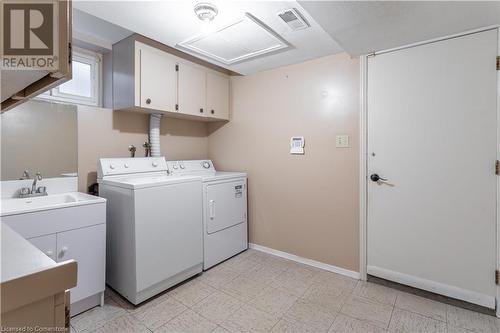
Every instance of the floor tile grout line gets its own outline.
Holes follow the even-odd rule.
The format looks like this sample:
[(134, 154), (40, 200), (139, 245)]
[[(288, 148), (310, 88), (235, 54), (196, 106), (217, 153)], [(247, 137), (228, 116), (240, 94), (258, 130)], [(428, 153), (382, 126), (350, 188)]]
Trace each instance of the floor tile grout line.
[(440, 320), (435, 318), (428, 315), (426, 315), (416, 311), (403, 308), (396, 306), (394, 306), (394, 308), (400, 310), (400, 311), (404, 311), (419, 315), (428, 319), (434, 320), (443, 323), (447, 323), (446, 319), (444, 320)]
[(391, 310), (391, 315), (386, 328), (387, 332), (389, 330), (392, 320), (394, 312), (395, 307), (393, 306)]

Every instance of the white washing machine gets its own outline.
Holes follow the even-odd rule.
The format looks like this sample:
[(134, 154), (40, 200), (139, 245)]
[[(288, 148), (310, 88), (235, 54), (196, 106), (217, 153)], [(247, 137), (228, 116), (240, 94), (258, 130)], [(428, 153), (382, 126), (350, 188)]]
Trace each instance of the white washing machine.
[(107, 199), (107, 232), (106, 283), (134, 304), (138, 304), (192, 276), (202, 272), (203, 265), (202, 200), (202, 181), (200, 176), (175, 176), (169, 175), (165, 158), (110, 158), (100, 159), (98, 166), (99, 195)]
[(247, 249), (248, 245), (247, 202), (247, 174), (242, 172), (224, 172), (216, 171), (211, 160), (189, 160), (187, 161), (167, 161), (168, 167), (172, 175), (197, 175), (202, 177), (203, 185), (203, 219), (204, 251), (204, 266), (205, 270)]

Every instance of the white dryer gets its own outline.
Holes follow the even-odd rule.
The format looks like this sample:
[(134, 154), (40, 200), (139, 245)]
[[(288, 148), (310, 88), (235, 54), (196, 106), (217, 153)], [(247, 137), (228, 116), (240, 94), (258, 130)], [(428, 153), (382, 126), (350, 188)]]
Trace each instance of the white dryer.
[(205, 270), (247, 249), (248, 245), (247, 200), (247, 174), (243, 172), (224, 172), (216, 171), (211, 160), (189, 160), (185, 161), (166, 161), (172, 175), (197, 175), (202, 177), (203, 185), (203, 205), (204, 266)]
[(100, 159), (98, 166), (99, 195), (107, 199), (107, 232), (106, 283), (134, 304), (140, 303), (157, 294), (202, 271), (203, 264), (202, 203), (202, 182), (200, 176), (169, 176), (166, 160), (162, 157), (154, 158), (110, 158)]

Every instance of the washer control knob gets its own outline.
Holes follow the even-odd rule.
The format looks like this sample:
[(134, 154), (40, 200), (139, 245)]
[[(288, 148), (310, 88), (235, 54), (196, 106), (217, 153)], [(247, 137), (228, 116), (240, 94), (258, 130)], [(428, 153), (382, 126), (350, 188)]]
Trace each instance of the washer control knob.
[(180, 168), (183, 169), (185, 169), (185, 165), (184, 164), (180, 164)]
[(202, 168), (209, 169), (210, 167), (210, 163), (208, 161), (204, 161), (206, 162), (203, 162), (202, 166), (204, 167)]
[(110, 164), (109, 167), (111, 169), (115, 169), (115, 166), (112, 164)]
[(124, 166), (125, 168), (129, 168), (129, 164), (125, 163)]

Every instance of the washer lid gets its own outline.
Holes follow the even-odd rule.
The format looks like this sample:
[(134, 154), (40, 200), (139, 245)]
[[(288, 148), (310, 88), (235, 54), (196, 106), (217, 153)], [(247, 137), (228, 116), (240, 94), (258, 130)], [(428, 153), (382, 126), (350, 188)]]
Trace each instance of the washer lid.
[(137, 189), (155, 187), (176, 184), (190, 182), (195, 182), (197, 181), (201, 183), (201, 177), (197, 176), (173, 176), (164, 174), (162, 175), (150, 175), (146, 176), (140, 175), (129, 176), (119, 177), (109, 177), (98, 180), (99, 184), (118, 187), (136, 190)]

